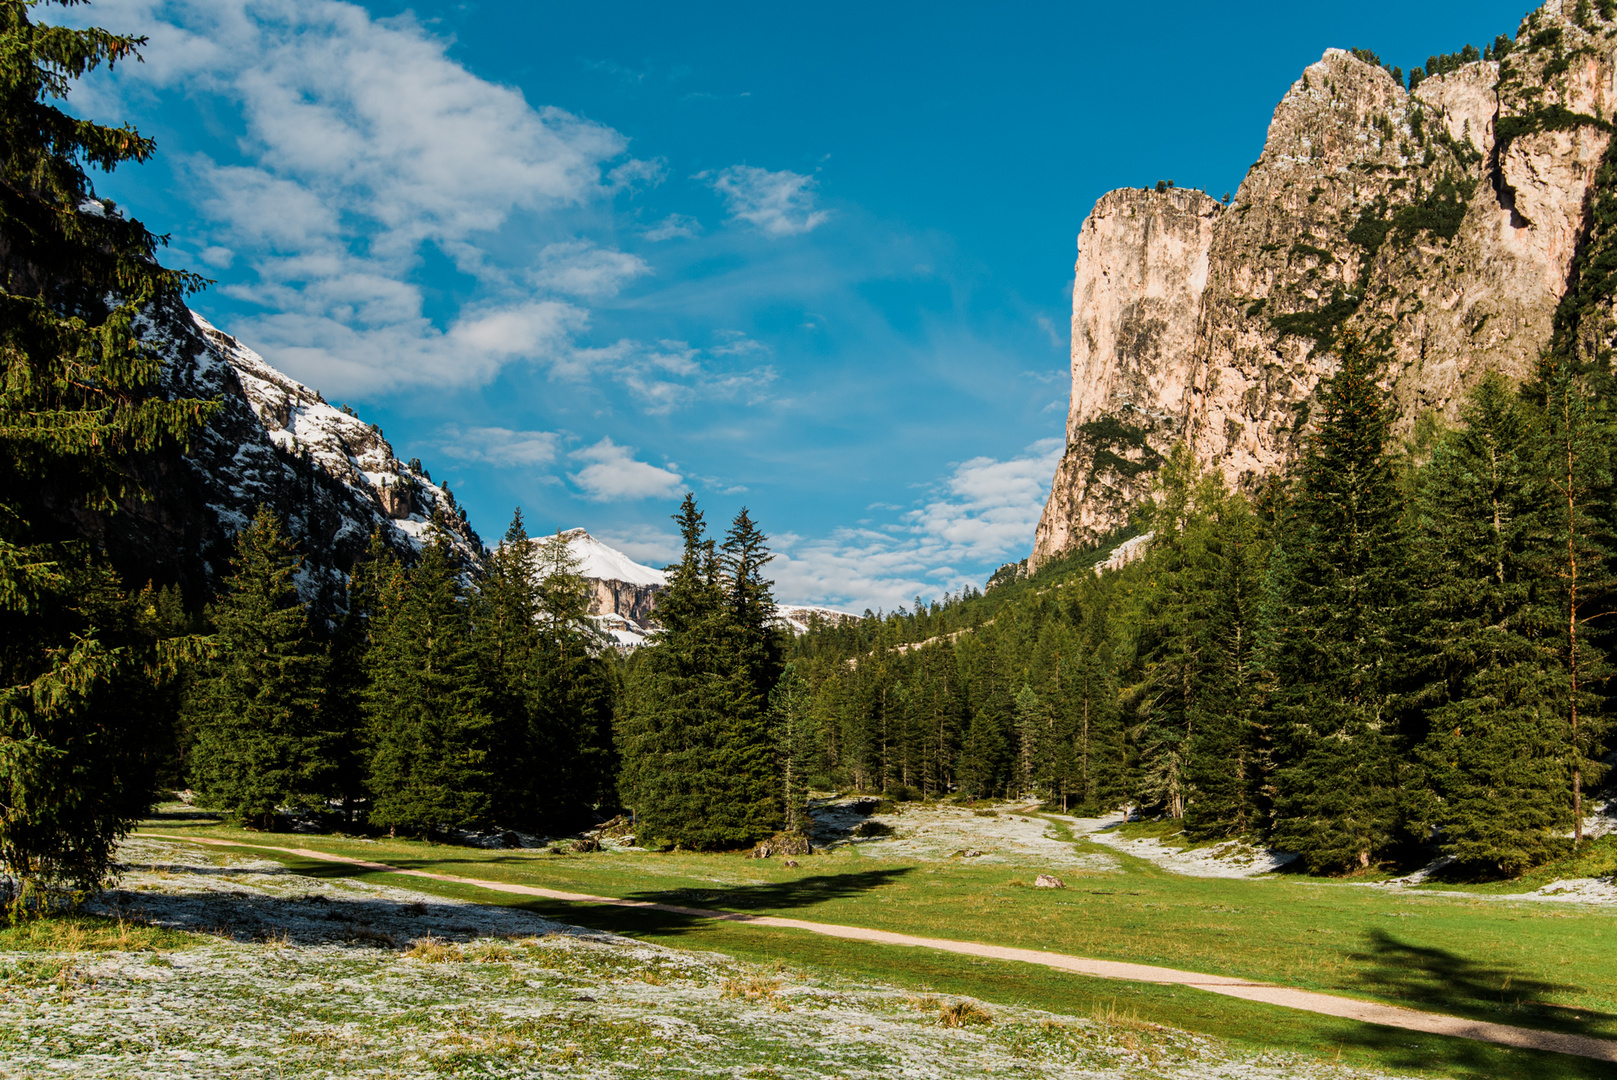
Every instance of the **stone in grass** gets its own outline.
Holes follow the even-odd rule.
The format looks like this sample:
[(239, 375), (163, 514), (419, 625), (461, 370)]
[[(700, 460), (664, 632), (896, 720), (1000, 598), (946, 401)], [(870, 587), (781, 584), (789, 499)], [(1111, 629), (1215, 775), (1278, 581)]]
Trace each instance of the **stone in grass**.
[(1036, 878), (1034, 883), (1035, 887), (1044, 888), (1053, 888), (1058, 889), (1065, 888), (1065, 883), (1060, 879), (1052, 875), (1046, 874), (1040, 874)]
[(584, 836), (573, 841), (570, 846), (571, 853), (578, 854), (601, 851), (601, 845), (598, 838), (591, 836)]
[(958, 850), (951, 855), (952, 858), (973, 858), (980, 857), (985, 853), (977, 849), (970, 848)]

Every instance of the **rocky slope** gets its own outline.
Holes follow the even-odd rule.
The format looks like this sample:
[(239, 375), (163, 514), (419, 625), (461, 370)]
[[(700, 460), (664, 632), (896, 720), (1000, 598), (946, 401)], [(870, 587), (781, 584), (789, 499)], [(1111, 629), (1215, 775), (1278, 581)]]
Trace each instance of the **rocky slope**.
[(193, 603), (209, 594), (227, 570), (235, 536), (263, 503), (277, 512), (306, 559), (297, 583), (304, 599), (329, 613), (345, 606), (344, 579), (375, 530), (401, 558), (413, 558), (425, 540), (435, 515), (464, 562), (480, 560), (483, 546), (446, 488), (433, 483), (419, 462), (401, 463), (380, 430), (268, 365), (259, 355), (174, 299), (151, 307), (140, 328), (142, 339), (165, 359), (163, 394), (218, 399), (220, 407), (186, 453), (175, 451), (147, 456), (132, 465), (148, 496), (111, 515), (76, 514), (75, 530), (101, 544), (129, 582), (178, 583)]
[(1174, 444), (1185, 440), (1199, 461), (1249, 490), (1298, 454), (1317, 384), (1335, 368), (1329, 342), (1343, 328), (1359, 329), (1389, 354), (1384, 379), (1398, 406), (1400, 435), (1429, 410), (1452, 420), (1465, 390), (1490, 368), (1521, 378), (1550, 341), (1555, 313), (1597, 245), (1594, 174), (1607, 155), (1617, 103), (1617, 26), (1571, 0), (1553, 0), (1527, 17), (1502, 57), (1467, 62), (1408, 91), (1381, 66), (1334, 48), (1302, 73), (1275, 110), (1264, 149), (1227, 207), (1197, 191), (1124, 189), (1104, 195), (1082, 227), (1075, 275), (1068, 444), (1036, 535), (1030, 569), (1060, 552), (1093, 542), (1124, 523)]

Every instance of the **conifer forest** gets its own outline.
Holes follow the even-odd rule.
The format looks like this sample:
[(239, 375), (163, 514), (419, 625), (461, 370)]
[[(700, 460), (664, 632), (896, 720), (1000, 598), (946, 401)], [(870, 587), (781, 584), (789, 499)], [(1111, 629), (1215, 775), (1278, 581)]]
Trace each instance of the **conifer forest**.
[(123, 213), (94, 212), (91, 176), (150, 156), (144, 136), (72, 117), (57, 105), (75, 78), (132, 56), (136, 39), (32, 24), (29, 3), (0, 1), (0, 274), (0, 858), (25, 888), (92, 889), (108, 875), (115, 846), (161, 791), (184, 789), (243, 825), (273, 830), (302, 815), (355, 833), (426, 838), (472, 833), (564, 834), (623, 812), (647, 846), (721, 852), (808, 830), (810, 793), (871, 793), (898, 801), (1028, 798), (1065, 813), (1096, 816), (1121, 808), (1182, 823), (1192, 839), (1242, 838), (1298, 855), (1320, 875), (1423, 863), (1439, 851), (1480, 877), (1516, 875), (1581, 843), (1589, 798), (1606, 777), (1617, 643), (1617, 393), (1600, 313), (1611, 292), (1592, 267), (1558, 312), (1556, 335), (1530, 380), (1488, 375), (1469, 394), (1454, 425), (1427, 416), (1408, 438), (1393, 439), (1382, 342), (1343, 329), (1322, 342), (1337, 368), (1321, 386), (1297, 462), (1283, 473), (1236, 491), (1179, 446), (1125, 530), (1020, 577), (791, 635), (777, 621), (765, 527), (742, 509), (719, 537), (689, 494), (675, 517), (683, 551), (655, 608), (660, 631), (640, 650), (613, 650), (589, 619), (589, 590), (560, 535), (534, 544), (519, 510), (503, 540), (474, 562), (436, 529), (410, 560), (371, 537), (336, 611), (311, 606), (299, 589), (303, 542), (266, 506), (240, 528), (229, 572), (208, 597), (121, 576), (62, 508), (126, 513), (146, 496), (129, 461), (194, 439), (216, 404), (155, 393), (160, 361), (138, 338), (144, 314), (204, 284), (156, 261), (162, 241)]

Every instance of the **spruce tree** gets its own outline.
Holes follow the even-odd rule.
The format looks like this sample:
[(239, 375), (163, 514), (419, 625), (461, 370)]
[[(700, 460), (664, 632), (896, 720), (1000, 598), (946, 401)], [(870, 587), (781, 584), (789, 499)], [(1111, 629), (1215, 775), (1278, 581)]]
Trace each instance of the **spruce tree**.
[(566, 539), (559, 531), (541, 542), (535, 560), (539, 581), (535, 599), (537, 639), (534, 658), (538, 694), (534, 745), (545, 757), (548, 795), (537, 804), (563, 826), (580, 820), (593, 809), (614, 801), (617, 764), (612, 737), (612, 724), (619, 692), (614, 668), (607, 662), (596, 625), (590, 618), (591, 590)]
[(404, 575), (399, 596), (373, 631), (373, 646), (367, 651), (365, 709), (370, 729), (369, 786), (372, 796), (368, 819), (373, 826), (428, 836), (440, 828), (473, 828), (491, 825), (496, 783), (494, 753), (497, 727), (491, 709), (491, 698), (473, 639), (469, 596), (442, 532), (435, 530), (417, 565)]
[(812, 707), (813, 697), (809, 683), (789, 664), (771, 694), (770, 708), (777, 762), (775, 772), (779, 779), (782, 831), (806, 836), (813, 828), (808, 808), (808, 796), (817, 732)]
[(273, 512), (261, 504), (253, 521), (238, 536), (231, 574), (223, 581), (221, 597), (210, 612), (214, 628), (214, 657), (202, 671), (186, 707), (195, 740), (190, 757), (190, 777), (206, 804), (220, 807), (237, 818), (268, 828), (279, 806), (316, 807), (333, 779), (337, 738), (328, 728), (322, 708), (326, 658), (312, 635), (307, 613), (296, 592), (295, 575), (301, 563)]
[(1609, 354), (1580, 362), (1569, 350), (1553, 349), (1541, 361), (1536, 379), (1523, 389), (1537, 411), (1537, 444), (1550, 504), (1545, 519), (1548, 538), (1540, 565), (1555, 611), (1553, 638), (1559, 657), (1559, 685), (1554, 706), (1559, 717), (1568, 775), (1575, 845), (1582, 843), (1585, 792), (1605, 774), (1601, 759), (1608, 722), (1604, 714), (1602, 688), (1613, 672), (1599, 645), (1610, 617), (1610, 601), (1617, 589), (1612, 568), (1617, 489), (1613, 482), (1611, 400)]
[(1238, 836), (1262, 828), (1263, 789), (1267, 771), (1266, 748), (1259, 743), (1254, 718), (1259, 702), (1256, 654), (1262, 585), (1262, 554), (1254, 515), (1243, 496), (1235, 495), (1220, 505), (1213, 534), (1216, 576), (1211, 585), (1198, 685), (1187, 749), (1187, 773), (1192, 793), (1185, 815), (1186, 834), (1197, 840)]
[(760, 569), (768, 561), (762, 538), (743, 515), (731, 530), (722, 562), (691, 494), (686, 496), (678, 516), (684, 552), (657, 607), (662, 630), (638, 659), (629, 684), (621, 740), (624, 792), (643, 833), (654, 840), (702, 850), (737, 847), (769, 836), (782, 822), (767, 714), (767, 698), (778, 653), (770, 640), (773, 605)]
[(1554, 632), (1558, 621), (1539, 576), (1550, 522), (1545, 517), (1556, 509), (1535, 456), (1530, 420), (1501, 375), (1489, 374), (1469, 396), (1461, 417), (1464, 426), (1441, 441), (1422, 475), (1418, 535), (1423, 573), (1421, 639), (1426, 657), (1423, 698), (1428, 732), (1422, 751), (1438, 799), (1431, 808), (1446, 853), (1511, 876), (1546, 858), (1554, 850), (1556, 835), (1571, 823), (1570, 780), (1564, 759), (1565, 741), (1556, 707), (1560, 683)]
[(71, 538), (73, 514), (111, 512), (142, 495), (126, 467), (130, 456), (188, 440), (212, 410), (202, 401), (164, 401), (155, 390), (163, 359), (136, 339), (136, 321), (153, 306), (173, 303), (201, 279), (162, 268), (154, 257), (162, 241), (95, 194), (87, 168), (109, 172), (124, 162), (149, 159), (154, 144), (129, 127), (112, 128), (74, 117), (57, 106), (78, 78), (135, 56), (142, 39), (34, 23), (29, 0), (0, 0), (0, 349), (0, 748), (0, 863), (23, 887), (14, 904), (55, 885), (94, 889), (109, 872), (113, 844), (150, 805), (158, 733), (154, 684), (187, 639), (167, 641), (153, 607), (137, 604), (102, 558)]
[(1395, 699), (1408, 599), (1405, 533), (1397, 479), (1385, 449), (1389, 419), (1385, 395), (1376, 382), (1378, 360), (1362, 337), (1344, 332), (1336, 345), (1341, 366), (1320, 388), (1321, 425), (1308, 439), (1277, 551), (1271, 561), (1273, 595), (1267, 660), (1276, 681), (1272, 705), (1280, 766), (1276, 772), (1275, 843), (1302, 856), (1315, 872), (1361, 869), (1382, 857), (1400, 840), (1400, 759), (1404, 752)]

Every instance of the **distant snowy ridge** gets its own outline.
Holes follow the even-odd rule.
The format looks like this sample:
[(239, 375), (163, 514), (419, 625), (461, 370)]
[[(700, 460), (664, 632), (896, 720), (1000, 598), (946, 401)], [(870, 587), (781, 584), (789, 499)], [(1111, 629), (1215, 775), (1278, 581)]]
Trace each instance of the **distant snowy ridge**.
[[(628, 650), (641, 646), (659, 627), (653, 614), (658, 597), (668, 585), (665, 571), (646, 566), (597, 539), (582, 528), (572, 528), (561, 533), (581, 575), (593, 585), (589, 611), (597, 623), (618, 648)], [(797, 635), (809, 632), (813, 619), (832, 625), (859, 617), (827, 607), (808, 605), (778, 605), (776, 623)], [(535, 537), (529, 543), (542, 545), (547, 538)]]

